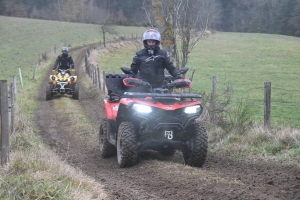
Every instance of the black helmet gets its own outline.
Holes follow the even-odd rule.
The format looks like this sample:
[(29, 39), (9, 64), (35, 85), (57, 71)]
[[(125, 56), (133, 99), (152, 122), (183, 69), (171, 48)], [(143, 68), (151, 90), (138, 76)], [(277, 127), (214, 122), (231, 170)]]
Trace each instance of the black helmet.
[[(144, 46), (148, 51), (149, 54), (153, 54), (154, 52), (154, 50), (158, 50), (159, 48), (160, 43), (161, 39), (161, 35), (157, 30), (153, 29), (148, 29), (150, 30), (145, 31), (143, 35), (142, 39)], [(147, 40), (152, 40), (156, 41), (156, 44), (152, 46), (150, 46), (147, 44)]]

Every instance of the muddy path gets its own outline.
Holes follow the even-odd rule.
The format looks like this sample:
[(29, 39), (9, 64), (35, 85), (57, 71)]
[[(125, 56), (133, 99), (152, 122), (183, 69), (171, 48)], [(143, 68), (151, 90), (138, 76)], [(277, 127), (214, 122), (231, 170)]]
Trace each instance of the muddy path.
[[(226, 155), (208, 153), (207, 160), (203, 168), (192, 168), (183, 164), (182, 154), (178, 152), (171, 158), (161, 156), (154, 153), (150, 153), (141, 157), (137, 165), (129, 168), (122, 169), (118, 167), (116, 157), (105, 159), (100, 157), (98, 145), (98, 132), (101, 119), (105, 116), (101, 98), (96, 90), (86, 89), (82, 86), (86, 80), (84, 73), (78, 73), (80, 87), (79, 100), (73, 100), (66, 97), (46, 101), (44, 89), (39, 91), (38, 98), (38, 107), (35, 113), (35, 118), (44, 142), (64, 160), (73, 166), (80, 169), (87, 175), (93, 178), (103, 185), (110, 199), (168, 199), (172, 200), (179, 199), (270, 199), (300, 199), (300, 169), (283, 164), (272, 164), (261, 161), (250, 161), (246, 159), (233, 159)], [(84, 127), (74, 126), (74, 119), (67, 113), (78, 111), (88, 119), (87, 125), (94, 131), (87, 133)], [(83, 66), (86, 47), (79, 47), (70, 52), (74, 59), (77, 73)], [(48, 83), (48, 75), (46, 75), (44, 83)]]

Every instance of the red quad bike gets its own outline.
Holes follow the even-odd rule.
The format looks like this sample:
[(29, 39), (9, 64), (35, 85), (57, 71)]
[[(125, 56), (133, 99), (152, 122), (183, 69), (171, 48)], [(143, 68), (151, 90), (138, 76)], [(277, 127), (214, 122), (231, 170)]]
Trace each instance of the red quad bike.
[[(208, 138), (205, 127), (201, 123), (195, 120), (200, 116), (202, 109), (202, 104), (196, 99), (201, 98), (201, 95), (195, 94), (178, 94), (172, 93), (174, 88), (189, 88), (191, 85), (191, 81), (187, 79), (179, 79), (175, 80), (169, 75), (165, 75), (165, 82), (163, 88), (152, 88), (149, 83), (135, 77), (130, 68), (124, 67), (120, 67), (124, 73), (120, 74), (112, 73), (106, 73), (106, 86), (108, 90), (108, 94), (104, 102), (106, 117), (100, 125), (99, 138), (101, 157), (108, 158), (117, 155), (117, 159), (118, 163), (121, 168), (133, 166), (138, 162), (139, 153), (148, 150), (154, 150), (165, 156), (173, 156), (176, 149), (183, 153), (185, 164), (197, 167), (202, 167), (206, 160), (208, 144)], [(181, 73), (184, 74), (188, 71), (188, 67), (181, 68)]]

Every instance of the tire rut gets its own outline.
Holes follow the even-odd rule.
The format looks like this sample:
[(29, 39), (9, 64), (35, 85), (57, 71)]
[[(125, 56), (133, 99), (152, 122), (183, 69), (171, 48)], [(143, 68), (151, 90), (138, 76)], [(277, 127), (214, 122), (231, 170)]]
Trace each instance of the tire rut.
[[(98, 139), (98, 133), (100, 125), (100, 121), (105, 117), (102, 101), (103, 97), (99, 96), (96, 90), (87, 90), (83, 85), (87, 80), (84, 73), (80, 73), (83, 67), (84, 56), (87, 47), (79, 47), (70, 51), (75, 63), (79, 85), (79, 101), (70, 99), (70, 103), (73, 107), (72, 110), (81, 110), (89, 120), (89, 126), (91, 126), (95, 133), (84, 133), (84, 129), (74, 129), (70, 120), (63, 109), (65, 98), (56, 98), (51, 101), (45, 101), (45, 91), (41, 90), (38, 95), (38, 105), (35, 114), (37, 124), (40, 130), (39, 132), (46, 144), (71, 166), (81, 169), (87, 175), (93, 178), (103, 185), (111, 200), (112, 199), (215, 199), (300, 199), (300, 169), (290, 166), (269, 164), (262, 161), (234, 160), (226, 155), (215, 155), (208, 151), (207, 160), (202, 168), (195, 168), (183, 165), (183, 155), (177, 151), (173, 157), (164, 157), (156, 153), (150, 152), (142, 156), (137, 165), (129, 168), (119, 168), (116, 157), (105, 159), (101, 158), (99, 150)], [(45, 79), (44, 83), (48, 82), (48, 74)]]

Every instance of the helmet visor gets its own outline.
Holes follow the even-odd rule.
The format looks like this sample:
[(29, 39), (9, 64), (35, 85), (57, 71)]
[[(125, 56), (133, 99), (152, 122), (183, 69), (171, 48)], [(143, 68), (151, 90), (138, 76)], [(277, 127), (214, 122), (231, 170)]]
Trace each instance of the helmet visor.
[(161, 38), (161, 36), (159, 32), (155, 30), (151, 29), (152, 30), (147, 30), (143, 35), (143, 41), (148, 40), (155, 40), (160, 42)]

